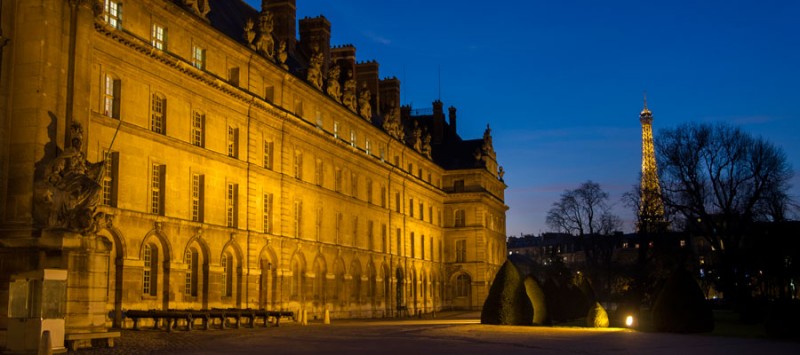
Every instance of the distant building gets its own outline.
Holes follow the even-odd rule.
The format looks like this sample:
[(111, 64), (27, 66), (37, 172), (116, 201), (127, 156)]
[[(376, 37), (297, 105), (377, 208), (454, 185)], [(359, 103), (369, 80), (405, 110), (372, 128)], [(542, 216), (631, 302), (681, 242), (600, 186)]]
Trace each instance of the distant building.
[[(455, 308), (472, 309), (481, 307), (495, 273), (506, 257), (504, 188), (489, 127), (481, 139), (463, 140), (456, 131), (456, 109), (451, 107), (446, 120), (442, 101), (433, 102), (433, 109), (422, 113), (401, 105), (399, 79), (380, 78), (376, 61), (357, 61), (354, 45), (330, 46), (331, 23), (323, 17), (300, 19), (298, 39), (295, 0), (264, 1), (259, 11), (240, 0), (183, 1), (179, 0), (2, 0), (0, 95), (0, 242), (0, 329), (7, 328), (8, 280), (15, 273), (44, 268), (69, 269), (67, 331), (90, 331), (121, 324), (122, 309), (251, 308), (307, 310), (310, 317), (320, 317), (328, 309), (337, 317), (378, 317)], [(74, 215), (75, 219), (63, 220), (77, 206), (59, 202), (48, 190), (87, 193), (84, 207), (97, 205), (98, 217)], [(60, 178), (74, 178), (86, 185), (66, 186)], [(91, 201), (92, 179), (98, 184), (97, 201)]]

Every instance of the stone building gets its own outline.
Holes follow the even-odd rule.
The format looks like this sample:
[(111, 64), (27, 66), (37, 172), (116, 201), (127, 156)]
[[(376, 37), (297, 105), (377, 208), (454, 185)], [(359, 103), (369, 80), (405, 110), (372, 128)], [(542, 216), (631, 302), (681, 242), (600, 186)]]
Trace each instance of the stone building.
[[(258, 10), (239, 0), (0, 0), (0, 123), (0, 330), (7, 327), (8, 280), (14, 273), (45, 268), (68, 268), (67, 333), (119, 325), (123, 309), (250, 308), (306, 310), (312, 318), (329, 309), (333, 317), (378, 317), (455, 308), (479, 308), (506, 253), (504, 185), (488, 129), (482, 138), (463, 141), (456, 132), (456, 109), (451, 107), (446, 121), (442, 101), (424, 112), (400, 106), (400, 80), (380, 77), (376, 61), (356, 61), (354, 45), (330, 46), (331, 23), (323, 17), (295, 20), (295, 0), (266, 0)], [(80, 161), (78, 192), (88, 195), (97, 182), (96, 201), (86, 200), (82, 210), (65, 201), (75, 201), (75, 186), (57, 182), (76, 176), (63, 173)]]

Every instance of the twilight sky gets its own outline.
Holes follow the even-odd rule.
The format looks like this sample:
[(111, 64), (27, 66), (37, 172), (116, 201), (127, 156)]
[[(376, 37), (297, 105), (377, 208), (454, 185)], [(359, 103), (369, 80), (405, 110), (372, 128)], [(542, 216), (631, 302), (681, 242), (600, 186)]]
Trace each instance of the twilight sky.
[[(298, 19), (323, 14), (332, 24), (332, 44), (354, 44), (358, 60), (378, 60), (381, 76), (400, 78), (402, 103), (425, 109), (440, 95), (445, 105), (458, 107), (458, 131), (464, 139), (480, 138), (487, 122), (491, 124), (499, 162), (506, 170), (507, 235), (547, 232), (545, 213), (564, 190), (574, 188), (588, 179), (599, 183), (610, 195), (615, 212), (625, 221), (625, 231), (633, 231), (634, 214), (620, 203), (620, 196), (637, 183), (641, 158), (641, 130), (638, 118), (645, 89), (654, 118), (654, 132), (686, 122), (730, 122), (781, 147), (795, 171), (800, 169), (800, 1), (678, 0), (662, 1), (616, 0), (502, 1), (409, 0), (401, 1), (349, 0), (297, 0)], [(791, 195), (800, 201), (800, 174), (794, 174)], [(261, 0), (245, 0), (259, 10)]]

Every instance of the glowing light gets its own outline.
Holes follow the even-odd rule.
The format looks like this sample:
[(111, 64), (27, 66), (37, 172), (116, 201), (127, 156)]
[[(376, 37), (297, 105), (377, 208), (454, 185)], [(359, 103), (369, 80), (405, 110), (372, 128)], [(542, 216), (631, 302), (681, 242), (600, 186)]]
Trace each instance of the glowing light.
[(625, 323), (627, 327), (631, 327), (633, 325), (634, 319), (632, 315), (630, 315), (626, 317)]

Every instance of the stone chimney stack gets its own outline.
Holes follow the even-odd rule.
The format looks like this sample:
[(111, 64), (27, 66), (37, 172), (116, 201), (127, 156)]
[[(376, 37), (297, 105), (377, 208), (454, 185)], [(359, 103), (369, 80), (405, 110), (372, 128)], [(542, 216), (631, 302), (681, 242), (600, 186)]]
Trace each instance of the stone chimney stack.
[(262, 0), (262, 11), (266, 10), (273, 14), (274, 22), (273, 35), (278, 45), (281, 41), (286, 41), (286, 48), (288, 53), (295, 53), (296, 47), (296, 0)]
[(307, 17), (299, 21), (300, 47), (301, 52), (306, 59), (311, 58), (315, 48), (323, 54), (323, 63), (322, 70), (323, 78), (326, 77), (331, 58), (330, 42), (331, 34), (331, 24), (324, 16), (320, 16), (312, 18)]
[(449, 110), (449, 118), (450, 134), (453, 136), (457, 136), (457, 129), (456, 112), (456, 108), (450, 105)]
[(385, 78), (379, 82), (380, 92), (380, 100), (381, 108), (380, 112), (384, 113), (388, 112), (392, 103), (397, 107), (400, 108), (401, 103), (400, 100), (400, 81), (395, 77), (391, 77), (389, 78)]
[(433, 143), (441, 143), (444, 139), (444, 128), (445, 120), (443, 110), (443, 104), (441, 100), (437, 100), (433, 102), (433, 128), (432, 139)]
[(380, 115), (379, 82), (379, 64), (375, 60), (371, 61), (360, 62), (356, 64), (356, 71), (357, 91), (360, 93), (363, 88), (364, 82), (371, 95), (371, 100), (370, 104), (373, 109), (373, 115)]
[(342, 81), (346, 80), (348, 71), (353, 72), (353, 78), (356, 78), (356, 48), (351, 44), (344, 45), (331, 47), (331, 61), (339, 66), (341, 70), (341, 77)]

